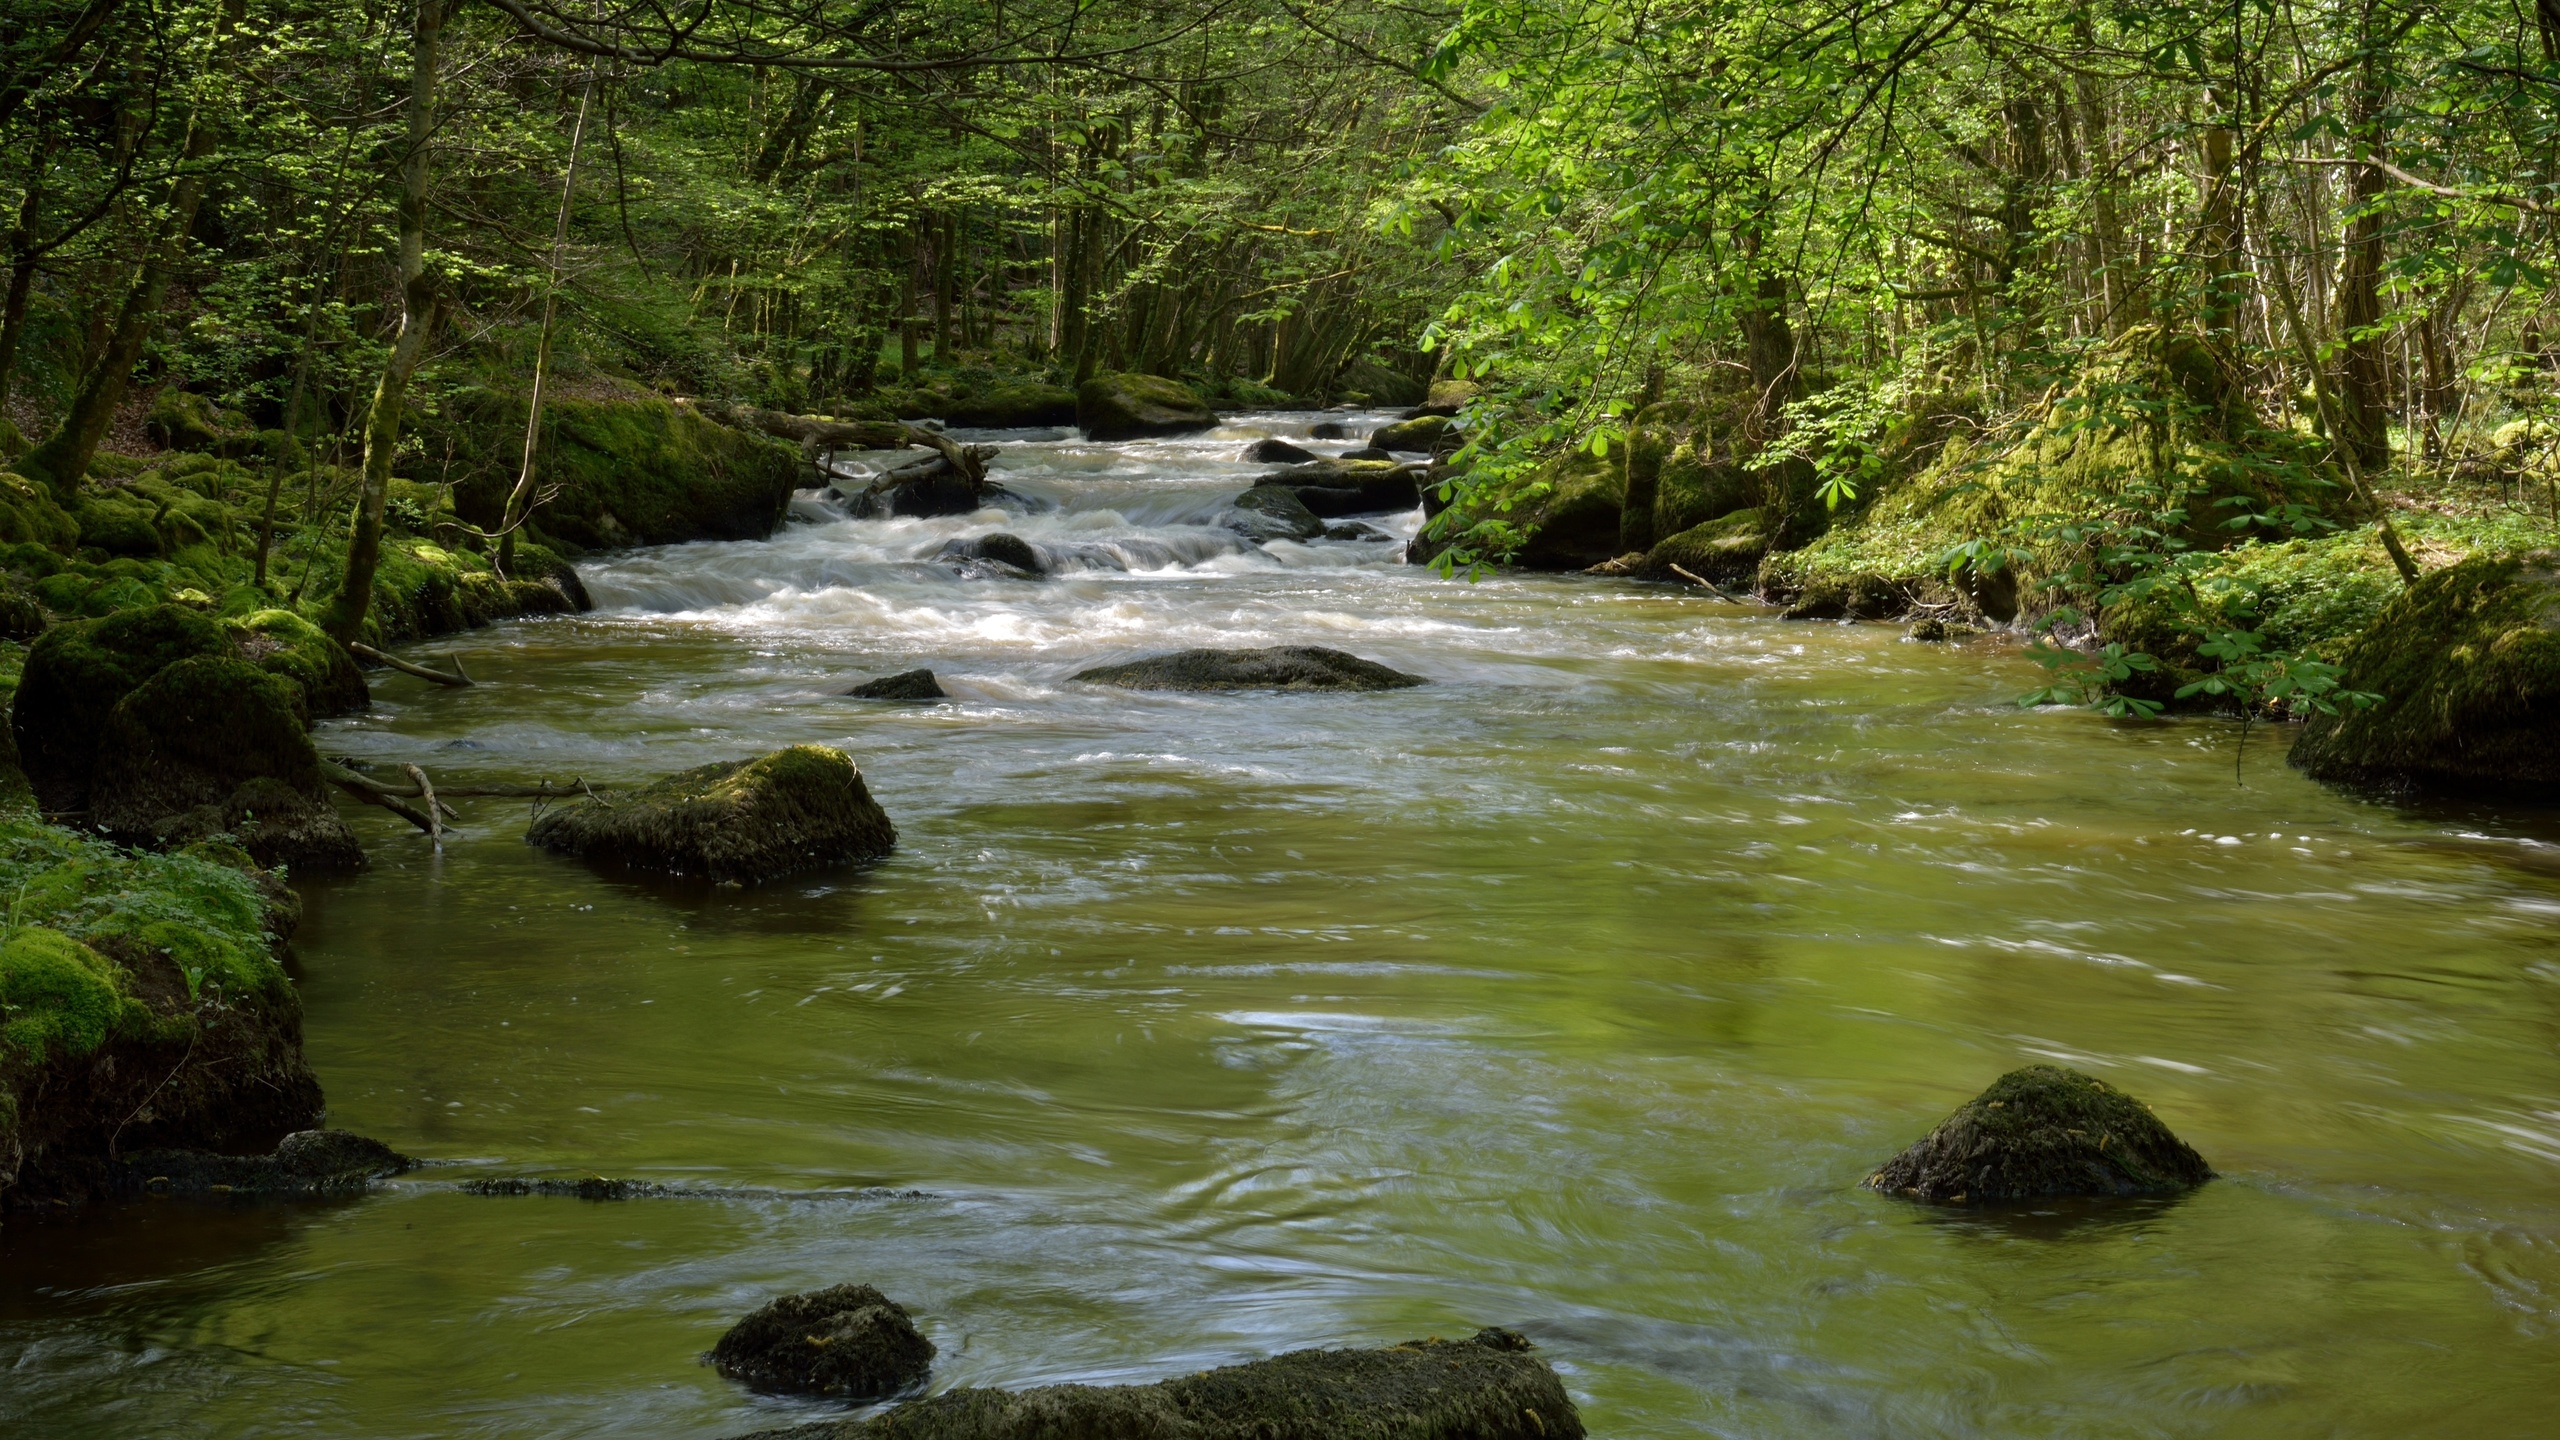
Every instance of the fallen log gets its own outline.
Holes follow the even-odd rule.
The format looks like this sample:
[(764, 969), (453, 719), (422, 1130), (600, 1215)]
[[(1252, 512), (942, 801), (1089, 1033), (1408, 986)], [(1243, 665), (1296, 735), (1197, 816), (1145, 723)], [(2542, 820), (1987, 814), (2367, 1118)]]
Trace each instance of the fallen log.
[(454, 658), (454, 672), (450, 674), (400, 659), (361, 642), (355, 642), (346, 647), (351, 654), (423, 680), (454, 688), (468, 688), (476, 683), (463, 671), (459, 657)]

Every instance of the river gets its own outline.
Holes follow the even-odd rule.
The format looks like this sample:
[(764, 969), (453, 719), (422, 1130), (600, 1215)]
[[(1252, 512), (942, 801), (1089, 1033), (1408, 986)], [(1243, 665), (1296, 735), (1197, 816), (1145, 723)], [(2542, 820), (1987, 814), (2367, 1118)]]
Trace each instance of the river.
[[(2264, 730), (2235, 761), (2233, 727), (2016, 709), (2034, 667), (1999, 645), (1920, 646), (1889, 626), (1794, 623), (1686, 590), (1567, 576), (1440, 580), (1379, 541), (1241, 548), (1204, 523), (1258, 470), (1232, 458), (1253, 434), (1305, 435), (1316, 415), (1280, 415), (1192, 439), (1113, 445), (1011, 438), (997, 469), (1061, 510), (1004, 524), (1077, 567), (1047, 581), (962, 577), (917, 558), (994, 520), (847, 521), (813, 505), (777, 539), (608, 556), (586, 570), (599, 611), (453, 637), (479, 688), (380, 681), (373, 715), (324, 727), (324, 750), (465, 778), (627, 781), (806, 740), (852, 752), (903, 836), (886, 863), (738, 892), (611, 879), (522, 845), (523, 803), (471, 800), (444, 852), (369, 811), (370, 874), (311, 886), (298, 950), (310, 1052), (337, 1123), (441, 1163), (345, 1203), (229, 1207), (172, 1202), (0, 1230), (0, 1430), (30, 1437), (709, 1437), (838, 1412), (738, 1391), (698, 1359), (729, 1321), (774, 1293), (860, 1279), (905, 1302), (940, 1348), (936, 1385), (1142, 1380), (1297, 1347), (1520, 1328), (1555, 1361), (1598, 1437), (2467, 1435), (2540, 1432), (2560, 1382), (2560, 823), (2536, 811), (2392, 808), (2304, 782)], [(2184, 1200), (2008, 1214), (1933, 1211), (1857, 1189), (1863, 1175), (2005, 1069), (2048, 1058), (2084, 1067), (2142, 1096), (2224, 1176)], [(1324, 643), (1427, 676), (1424, 688), (1362, 695), (1144, 695), (1072, 684), (1075, 669), (1180, 645)], [(613, 1202), (462, 1194), (460, 1178), (621, 1176), (722, 1193)], [(925, 664), (956, 698), (920, 707), (841, 698), (852, 682)]]

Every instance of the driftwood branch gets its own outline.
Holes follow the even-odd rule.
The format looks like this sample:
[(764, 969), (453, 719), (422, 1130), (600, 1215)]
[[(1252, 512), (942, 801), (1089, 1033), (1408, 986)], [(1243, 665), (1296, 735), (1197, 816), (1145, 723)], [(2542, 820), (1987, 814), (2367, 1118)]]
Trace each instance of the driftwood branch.
[(422, 831), (440, 837), (440, 825), (393, 795), (388, 789), (342, 766), (323, 760), (321, 767), (323, 778), (360, 800), (399, 815)]
[(417, 786), (424, 803), (424, 810), (429, 823), (429, 835), (434, 849), (440, 853), (442, 834), (442, 809), (429, 779), (421, 767), (413, 763), (406, 763), (402, 768)]
[(973, 488), (983, 486), (986, 480), (985, 456), (979, 453), (977, 447), (964, 446), (942, 433), (918, 426), (901, 424), (907, 443), (936, 451), (953, 471), (964, 478)]
[(402, 673), (448, 687), (469, 688), (475, 683), (463, 670), (458, 656), (453, 660), (454, 672), (450, 674), (400, 659), (361, 642), (348, 644), (349, 652), (359, 658), (383, 665)]
[(1694, 584), (1707, 590), (1719, 599), (1740, 604), (1738, 598), (1718, 585), (1699, 576), (1677, 564), (1667, 562), (1667, 568), (1674, 574)]

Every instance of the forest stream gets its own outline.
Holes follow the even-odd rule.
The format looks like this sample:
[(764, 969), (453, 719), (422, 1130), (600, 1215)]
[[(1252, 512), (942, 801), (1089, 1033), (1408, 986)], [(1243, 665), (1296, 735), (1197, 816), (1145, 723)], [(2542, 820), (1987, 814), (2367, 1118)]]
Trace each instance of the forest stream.
[[(1256, 434), (1307, 438), (1319, 413), (1122, 446), (998, 431), (997, 479), (1059, 507), (1029, 518), (851, 520), (810, 498), (775, 539), (625, 552), (584, 567), (594, 614), (514, 622), (420, 648), (465, 658), (476, 689), (377, 680), (373, 714), (320, 727), (323, 751), (463, 779), (630, 781), (810, 740), (851, 752), (902, 837), (885, 863), (739, 891), (618, 880), (523, 845), (524, 802), (470, 800), (442, 855), (390, 816), (358, 815), (372, 871), (307, 885), (298, 976), (331, 1121), (437, 1162), (348, 1202), (263, 1206), (160, 1202), (0, 1231), (0, 1431), (53, 1436), (717, 1436), (841, 1412), (822, 1402), (749, 1396), (699, 1361), (727, 1323), (775, 1293), (859, 1279), (903, 1300), (941, 1350), (935, 1385), (1150, 1379), (1294, 1348), (1514, 1327), (1539, 1343), (1599, 1436), (2263, 1436), (2538, 1432), (2560, 1387), (2560, 827), (2547, 812), (2396, 807), (2321, 788), (2284, 765), (2285, 730), (2205, 719), (2143, 725), (2013, 703), (2038, 674), (2011, 644), (1918, 645), (1892, 625), (1805, 623), (1673, 585), (1509, 573), (1457, 584), (1401, 562), (1402, 538), (1243, 546), (1213, 521), (1258, 469), (1233, 457)], [(2183, 1199), (1997, 1213), (1927, 1208), (1858, 1189), (1867, 1173), (2004, 1070), (2042, 1058), (2089, 1070), (2142, 1097), (2223, 1176)], [(1070, 682), (1085, 665), (1206, 645), (1328, 644), (1430, 680), (1383, 694), (1140, 694)], [(465, 1194), (457, 1181), (507, 1175), (619, 1177), (708, 1192), (608, 1201)], [(1044, 547), (1050, 579), (969, 578), (920, 557), (998, 527)], [(923, 706), (843, 698), (853, 682), (930, 665), (955, 698)]]

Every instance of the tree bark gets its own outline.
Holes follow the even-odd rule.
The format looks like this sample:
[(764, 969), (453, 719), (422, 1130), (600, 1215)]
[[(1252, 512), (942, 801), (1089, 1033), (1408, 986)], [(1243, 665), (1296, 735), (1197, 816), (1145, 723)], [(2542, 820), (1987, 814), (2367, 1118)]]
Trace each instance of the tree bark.
[(514, 558), (516, 533), (526, 518), (533, 495), (541, 423), (556, 317), (556, 303), (575, 182), (594, 85), (591, 71), (578, 110), (556, 218), (535, 367), (531, 384), (519, 477), (504, 506), (496, 568), (501, 577), (510, 574)]
[[(2381, 328), (2380, 282), (2383, 266), (2383, 217), (2378, 203), (2388, 184), (2377, 164), (2359, 164), (2349, 170), (2349, 212), (2339, 279), (2338, 319), (2343, 348), (2340, 379), (2341, 443), (2353, 449), (2359, 464), (2367, 473), (2379, 473), (2391, 459), (2388, 432), (2388, 365)], [(2379, 57), (2367, 48), (2349, 100), (2350, 138), (2362, 159), (2381, 160), (2380, 114), (2383, 106)], [(2370, 47), (2374, 11), (2369, 3), (2364, 12), (2364, 38)]]
[(417, 0), (413, 14), (413, 51), (399, 220), (399, 269), (403, 298), (402, 322), (367, 415), (361, 484), (340, 586), (323, 616), (323, 628), (343, 645), (361, 641), (380, 555), (389, 482), (408, 389), (442, 314), (443, 298), (436, 278), (425, 265), (424, 242), (430, 183), (429, 144), (434, 132), (438, 59), (442, 32), (456, 0)]

